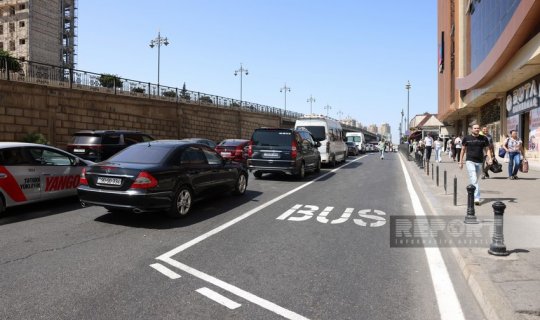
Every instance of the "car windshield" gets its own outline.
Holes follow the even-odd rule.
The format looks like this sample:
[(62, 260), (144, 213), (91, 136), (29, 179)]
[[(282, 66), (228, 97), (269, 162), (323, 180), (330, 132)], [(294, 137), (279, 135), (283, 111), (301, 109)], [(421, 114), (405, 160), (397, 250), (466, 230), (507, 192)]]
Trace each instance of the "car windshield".
[(169, 146), (161, 146), (153, 145), (145, 143), (134, 145), (123, 150), (111, 157), (108, 161), (113, 162), (133, 163), (150, 164), (160, 164), (166, 159), (168, 155), (173, 149)]
[(362, 140), (361, 136), (347, 136), (347, 141), (350, 142), (362, 142)]
[(90, 135), (76, 135), (72, 137), (72, 144), (100, 144), (101, 142), (101, 138), (100, 136)]
[(291, 145), (291, 138), (292, 134), (290, 131), (274, 130), (256, 130), (253, 135), (252, 139), (253, 145), (258, 146), (278, 146)]
[(325, 128), (324, 126), (304, 126), (312, 135), (315, 140), (317, 141), (321, 141), (326, 139)]

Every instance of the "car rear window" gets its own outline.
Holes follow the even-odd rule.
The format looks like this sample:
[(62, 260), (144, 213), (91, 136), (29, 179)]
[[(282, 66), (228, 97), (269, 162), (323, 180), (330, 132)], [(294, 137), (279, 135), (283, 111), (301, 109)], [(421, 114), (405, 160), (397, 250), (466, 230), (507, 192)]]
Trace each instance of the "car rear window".
[(162, 146), (150, 145), (146, 143), (141, 144), (133, 145), (121, 151), (110, 158), (106, 161), (115, 162), (131, 163), (152, 164), (159, 164), (163, 162), (167, 157), (172, 150), (171, 146)]
[(326, 139), (325, 128), (324, 126), (304, 126), (312, 135), (315, 140), (320, 141), (324, 140)]
[(101, 138), (100, 136), (90, 135), (76, 135), (72, 137), (72, 144), (100, 144), (101, 142)]
[(291, 145), (292, 137), (292, 132), (287, 130), (256, 130), (252, 137), (253, 145), (258, 146), (284, 146)]
[(247, 141), (239, 140), (224, 140), (218, 145), (221, 146), (237, 146)]

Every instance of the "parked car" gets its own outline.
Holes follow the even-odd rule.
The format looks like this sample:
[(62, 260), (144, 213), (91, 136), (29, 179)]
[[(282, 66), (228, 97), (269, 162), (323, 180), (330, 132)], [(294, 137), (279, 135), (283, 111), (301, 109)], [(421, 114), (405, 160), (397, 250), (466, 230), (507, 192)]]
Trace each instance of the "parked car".
[(79, 197), (83, 205), (95, 205), (102, 206), (113, 212), (125, 211), (138, 212), (165, 211), (170, 217), (182, 217), (189, 213), (194, 199), (217, 192), (232, 192), (239, 195), (245, 194), (248, 182), (248, 173), (244, 166), (238, 163), (223, 159), (215, 150), (205, 145), (193, 143), (181, 140), (158, 140), (134, 145), (121, 151), (106, 161), (88, 167), (81, 173), (81, 183), (78, 189)]
[(10, 207), (45, 200), (76, 195), (76, 189), (79, 184), (79, 177), (83, 169), (88, 165), (93, 164), (93, 162), (85, 160), (54, 147), (39, 144), (12, 142), (0, 142), (0, 214)]
[(249, 140), (243, 139), (225, 139), (218, 144), (215, 149), (223, 158), (228, 159), (245, 164), (247, 163), (247, 147), (249, 143)]
[(291, 129), (273, 128), (260, 128), (255, 130), (251, 138), (248, 148), (248, 168), (251, 173), (251, 170), (256, 178), (260, 178), (263, 173), (282, 173), (294, 175), (301, 179), (304, 178), (306, 171), (310, 171), (319, 172), (321, 165), (321, 157), (317, 148), (320, 146), (320, 142), (314, 140), (310, 132), (303, 129), (295, 130)]
[(352, 155), (355, 156), (359, 154), (359, 151), (357, 145), (353, 142), (346, 142), (348, 151), (348, 155)]
[(118, 130), (83, 130), (74, 134), (71, 141), (67, 146), (67, 151), (72, 153), (82, 158), (96, 162), (102, 161), (107, 159), (119, 151), (129, 146), (137, 143), (151, 141), (155, 139), (151, 136), (140, 131)]
[(213, 149), (217, 146), (216, 142), (213, 141), (213, 140), (202, 138), (186, 138), (181, 140), (186, 141), (194, 143), (198, 143), (206, 145)]

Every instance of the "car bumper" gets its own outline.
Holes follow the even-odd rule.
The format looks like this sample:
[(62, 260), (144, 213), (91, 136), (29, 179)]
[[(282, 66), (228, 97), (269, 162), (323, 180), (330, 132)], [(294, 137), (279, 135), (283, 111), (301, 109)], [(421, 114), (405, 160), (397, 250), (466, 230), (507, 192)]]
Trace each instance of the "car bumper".
[(85, 186), (79, 186), (77, 191), (80, 201), (88, 205), (93, 205), (119, 209), (128, 211), (139, 212), (146, 212), (166, 210), (170, 208), (173, 196), (172, 192), (168, 191), (166, 192), (146, 193), (139, 190), (116, 191), (96, 189)]
[(250, 172), (257, 171), (263, 173), (280, 173), (291, 174), (293, 175), (298, 173), (299, 168), (297, 168), (295, 161), (274, 161), (271, 163), (262, 163), (262, 161), (256, 160), (248, 160), (248, 165), (247, 167)]

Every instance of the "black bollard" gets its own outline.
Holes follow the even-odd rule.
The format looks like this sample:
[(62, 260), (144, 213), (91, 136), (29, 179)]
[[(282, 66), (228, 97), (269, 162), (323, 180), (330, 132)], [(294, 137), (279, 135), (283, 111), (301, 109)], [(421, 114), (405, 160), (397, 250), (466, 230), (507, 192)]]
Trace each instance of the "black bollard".
[(437, 166), (436, 169), (436, 184), (438, 188), (439, 185), (439, 166)]
[(454, 202), (454, 206), (457, 206), (457, 178), (458, 177), (454, 176), (454, 192), (453, 196), (454, 196), (453, 200)]
[(432, 162), (431, 166), (431, 170), (432, 182), (434, 179), (434, 165)]
[(430, 172), (429, 167), (429, 162), (426, 160), (425, 162), (426, 172), (429, 177)]
[(503, 226), (503, 216), (506, 205), (500, 201), (496, 201), (492, 206), (494, 210), (494, 223), (495, 227), (492, 239), (492, 242), (488, 251), (488, 253), (493, 255), (500, 256), (507, 256), (511, 253), (507, 251), (504, 243)]
[(445, 170), (444, 172), (443, 179), (445, 194), (446, 196), (447, 192), (447, 171)]
[(476, 187), (471, 184), (466, 187), (466, 188), (468, 196), (467, 199), (467, 214), (464, 222), (467, 224), (476, 224), (478, 223), (477, 219), (475, 215), (474, 202), (474, 194)]
[(424, 169), (424, 163), (423, 159), (422, 154), (419, 154), (419, 159), (420, 167), (419, 165), (420, 169)]

